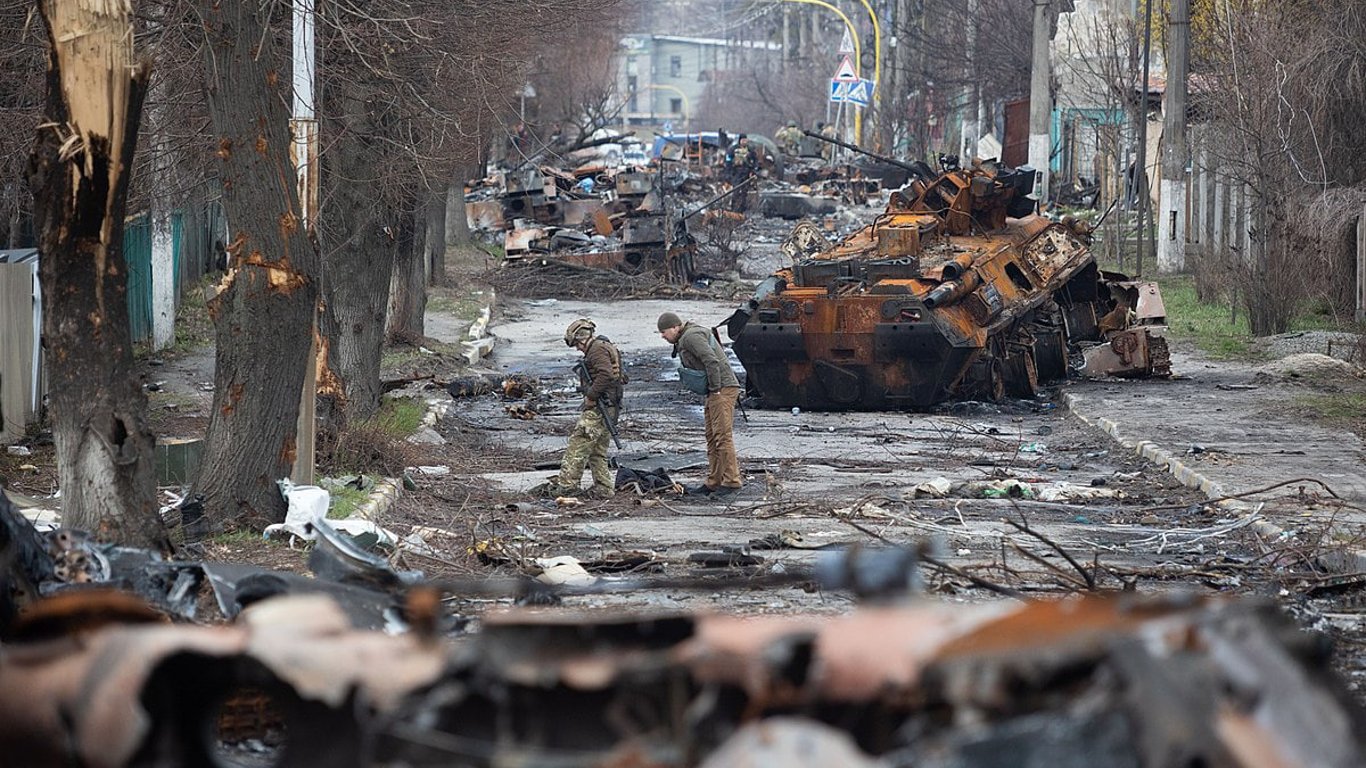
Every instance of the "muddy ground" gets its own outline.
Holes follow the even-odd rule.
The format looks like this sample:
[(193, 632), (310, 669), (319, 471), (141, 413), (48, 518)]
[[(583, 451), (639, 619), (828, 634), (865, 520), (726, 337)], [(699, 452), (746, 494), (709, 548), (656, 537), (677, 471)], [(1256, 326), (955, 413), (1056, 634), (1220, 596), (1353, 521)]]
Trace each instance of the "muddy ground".
[[(1278, 600), (1307, 624), (1339, 640), (1339, 665), (1355, 684), (1363, 674), (1363, 632), (1358, 605), (1364, 581), (1334, 577), (1321, 566), (1320, 554), (1336, 545), (1327, 529), (1303, 526), (1294, 540), (1272, 541), (1263, 525), (1269, 506), (1219, 506), (1058, 407), (1058, 391), (1031, 402), (953, 404), (933, 413), (816, 413), (753, 409), (737, 421), (735, 434), (746, 482), (743, 492), (725, 504), (669, 492), (564, 506), (526, 492), (553, 474), (579, 406), (569, 368), (575, 358), (559, 337), (572, 318), (592, 316), (621, 349), (630, 378), (621, 425), (623, 448), (611, 452), (621, 466), (646, 471), (661, 468), (681, 484), (699, 483), (706, 468), (700, 399), (681, 390), (669, 350), (654, 331), (654, 317), (667, 308), (712, 324), (729, 314), (729, 305), (709, 302), (511, 300), (505, 303), (493, 328), (500, 341), (486, 365), (497, 373), (525, 375), (539, 384), (533, 397), (513, 401), (494, 394), (453, 400), (438, 427), (450, 444), (431, 448), (430, 461), (451, 467), (450, 475), (418, 478), (418, 489), (403, 496), (390, 520), (400, 535), (417, 531), (431, 551), (406, 555), (406, 564), (456, 579), (538, 571), (537, 559), (569, 555), (589, 564), (601, 587), (609, 591), (646, 572), (672, 581), (667, 589), (636, 589), (566, 598), (566, 605), (585, 608), (698, 609), (748, 613), (846, 610), (854, 600), (848, 593), (815, 589), (809, 574), (828, 553), (818, 547), (921, 543), (934, 563), (921, 563), (925, 599), (972, 601), (1058, 595), (1092, 589), (1253, 595)], [(513, 596), (464, 599), (456, 595), (451, 608), (468, 616), (513, 603)], [(1279, 499), (1275, 514), (1292, 517), (1315, 505), (1313, 499)], [(732, 564), (720, 567), (698, 564), (702, 556)], [(1022, 492), (986, 499), (1013, 485)], [(794, 583), (774, 586), (770, 580), (786, 576)]]

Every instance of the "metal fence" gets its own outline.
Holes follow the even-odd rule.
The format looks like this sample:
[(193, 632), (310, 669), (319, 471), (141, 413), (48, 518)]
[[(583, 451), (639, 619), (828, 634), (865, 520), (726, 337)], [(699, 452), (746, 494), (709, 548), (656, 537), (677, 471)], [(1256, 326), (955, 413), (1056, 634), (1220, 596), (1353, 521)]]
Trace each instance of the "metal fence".
[[(221, 207), (217, 202), (208, 202), (175, 211), (172, 215), (173, 278), (176, 285), (175, 295), (177, 303), (186, 290), (216, 268), (224, 237), (225, 225)], [(144, 213), (126, 220), (123, 240), (125, 261), (128, 269), (128, 298), (131, 336), (134, 342), (144, 342), (151, 338), (154, 307), (152, 284), (152, 226), (150, 216)]]

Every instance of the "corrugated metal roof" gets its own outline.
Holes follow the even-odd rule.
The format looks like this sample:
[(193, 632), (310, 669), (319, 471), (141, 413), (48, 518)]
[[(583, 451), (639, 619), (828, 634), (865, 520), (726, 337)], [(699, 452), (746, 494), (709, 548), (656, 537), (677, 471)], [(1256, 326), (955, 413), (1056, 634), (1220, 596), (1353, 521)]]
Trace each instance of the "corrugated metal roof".
[(16, 249), (0, 250), (0, 263), (9, 263), (14, 264), (35, 261), (38, 259), (38, 250), (35, 248), (28, 248), (24, 249)]

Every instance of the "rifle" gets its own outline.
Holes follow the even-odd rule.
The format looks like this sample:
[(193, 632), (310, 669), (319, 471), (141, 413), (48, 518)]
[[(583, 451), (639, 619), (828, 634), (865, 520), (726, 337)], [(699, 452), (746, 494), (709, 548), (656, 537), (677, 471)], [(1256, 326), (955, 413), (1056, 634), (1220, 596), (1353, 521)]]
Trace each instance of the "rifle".
[[(595, 405), (604, 423), (618, 450), (623, 450), (623, 446), (620, 440), (616, 425), (601, 399), (595, 401)], [(580, 383), (579, 392), (585, 395), (591, 382), (585, 360), (581, 359), (574, 365), (574, 371), (578, 376)]]

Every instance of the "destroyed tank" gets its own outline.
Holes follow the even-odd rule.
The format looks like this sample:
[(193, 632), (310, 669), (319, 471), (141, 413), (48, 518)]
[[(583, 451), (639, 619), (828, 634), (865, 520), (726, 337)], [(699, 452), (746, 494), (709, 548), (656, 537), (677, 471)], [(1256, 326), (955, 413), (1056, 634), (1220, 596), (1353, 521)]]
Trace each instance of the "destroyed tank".
[(870, 225), (833, 245), (810, 223), (801, 224), (782, 246), (793, 263), (761, 283), (753, 297), (726, 322), (735, 353), (747, 372), (747, 391), (764, 406), (832, 410), (924, 409), (949, 399), (993, 400), (1034, 397), (1042, 384), (1066, 379), (1070, 368), (1084, 366), (1083, 348), (1105, 346), (1106, 374), (1136, 376), (1168, 373), (1165, 340), (1135, 326), (1140, 287), (1120, 275), (1100, 271), (1090, 251), (1090, 228), (1078, 221), (1055, 222), (1036, 213), (1030, 193), (1035, 172), (982, 163), (965, 169), (945, 157), (941, 174), (916, 162), (910, 186), (893, 194), (885, 210)]

